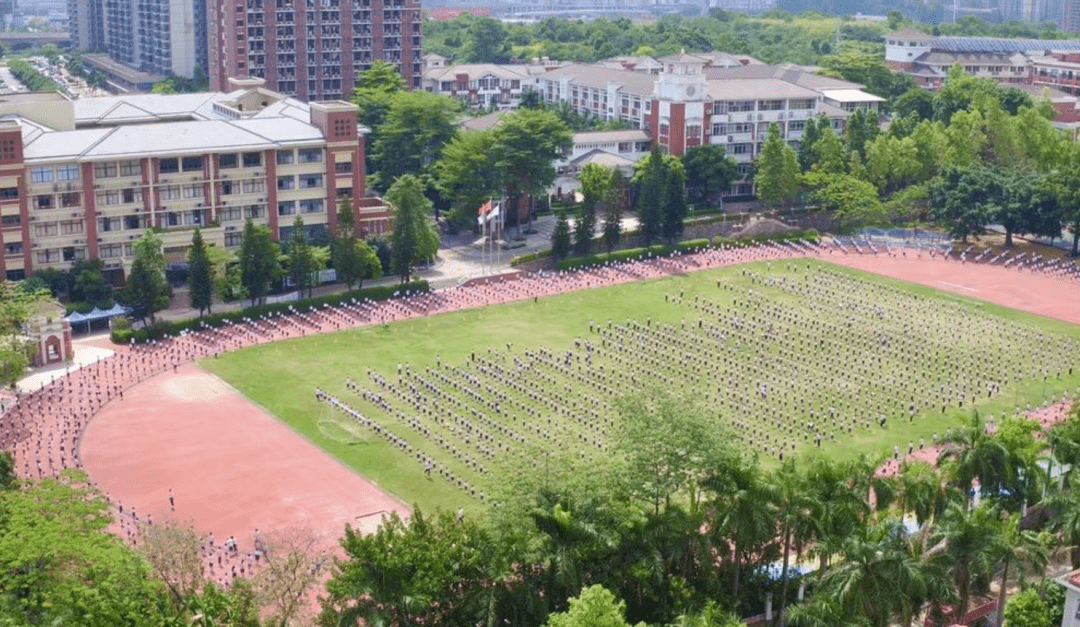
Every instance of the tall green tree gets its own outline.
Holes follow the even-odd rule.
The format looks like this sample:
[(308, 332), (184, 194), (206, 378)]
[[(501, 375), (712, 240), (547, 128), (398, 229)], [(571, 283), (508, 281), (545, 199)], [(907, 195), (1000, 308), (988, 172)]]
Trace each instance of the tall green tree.
[(822, 125), (827, 125), (830, 123), (824, 118), (810, 117), (805, 122), (804, 131), (799, 143), (798, 158), (801, 171), (805, 173), (810, 170), (811, 166), (818, 161), (814, 152), (814, 148), (819, 138)]
[(132, 308), (132, 315), (145, 325), (148, 318), (153, 323), (157, 312), (167, 308), (173, 291), (165, 276), (165, 261), (161, 238), (148, 230), (134, 242), (134, 259), (124, 292), (125, 303)]
[(508, 50), (506, 28), (502, 22), (493, 18), (484, 16), (473, 20), (468, 32), (471, 43), (469, 54), (469, 61), (473, 63), (494, 63), (506, 57)]
[(667, 173), (663, 155), (658, 147), (654, 146), (649, 156), (639, 161), (635, 168), (634, 181), (638, 186), (638, 196), (636, 208), (637, 216), (641, 226), (641, 233), (647, 246), (656, 240), (662, 233), (664, 212)]
[(755, 161), (756, 173), (754, 177), (758, 198), (770, 206), (777, 207), (792, 200), (798, 192), (800, 181), (800, 173), (797, 155), (781, 136), (779, 126), (774, 122), (770, 126), (760, 154)]
[(493, 543), (484, 528), (470, 518), (458, 521), (452, 512), (443, 512), (429, 516), (417, 509), (406, 523), (394, 512), (373, 533), (363, 534), (347, 525), (341, 545), (345, 554), (327, 584), (327, 597), (323, 602), (319, 623), (323, 625), (354, 625), (361, 621), (368, 625), (440, 625), (450, 627), (472, 625), (484, 620), (489, 610), (485, 588), (491, 586), (486, 565), (494, 560)]
[(371, 158), (374, 170), (371, 176), (371, 184), (378, 190), (385, 191), (394, 180), (405, 174), (413, 174), (426, 178), (432, 174), (433, 168), (446, 144), (452, 140), (458, 132), (457, 123), (462, 107), (459, 100), (421, 90), (399, 92), (393, 96), (384, 120), (373, 143)]
[(684, 227), (684, 222), (688, 212), (688, 206), (686, 194), (686, 177), (685, 170), (681, 161), (675, 157), (665, 156), (665, 176), (663, 197), (664, 197), (662, 229), (663, 236), (672, 244), (682, 234)]
[(687, 185), (695, 191), (695, 197), (698, 202), (709, 203), (714, 193), (726, 191), (739, 176), (737, 163), (726, 152), (723, 146), (718, 144), (708, 144), (688, 148), (682, 157), (682, 162), (686, 175)]
[(433, 204), (423, 195), (423, 187), (419, 179), (412, 175), (405, 175), (394, 182), (386, 194), (386, 198), (393, 210), (393, 228), (391, 240), (392, 267), (394, 272), (400, 275), (402, 284), (408, 283), (412, 275), (412, 267), (419, 262), (432, 260), (437, 252), (439, 241), (431, 216)]
[(508, 225), (521, 224), (528, 215), (528, 211), (523, 200), (525, 195), (537, 196), (545, 193), (556, 178), (555, 162), (572, 146), (573, 140), (569, 128), (552, 112), (545, 110), (520, 109), (503, 117), (500, 123), (494, 130), (494, 165), (500, 174), (500, 179), (505, 191), (505, 204), (511, 208), (507, 216)]
[(475, 229), (477, 211), (485, 202), (502, 194), (502, 173), (496, 166), (496, 138), (495, 130), (463, 131), (443, 147), (442, 158), (435, 164), (436, 186), (442, 196), (452, 202), (454, 209), (451, 216), (459, 226)]
[(854, 112), (848, 117), (844, 131), (844, 138), (848, 152), (858, 154), (860, 159), (865, 162), (867, 157), (866, 146), (875, 139), (880, 132), (880, 126), (875, 112), (861, 108), (856, 108)]
[[(566, 612), (551, 614), (545, 627), (630, 627), (625, 618), (625, 603), (619, 599), (612, 593), (600, 585), (595, 585), (584, 588), (577, 597), (569, 599), (569, 608)], [(643, 623), (639, 626), (644, 627)]]
[(609, 201), (616, 190), (618, 175), (616, 171), (595, 163), (589, 163), (584, 166), (578, 174), (583, 200), (579, 207), (574, 233), (574, 244), (575, 254), (589, 254), (597, 221), (596, 211), (601, 202)]
[(351, 101), (360, 107), (360, 123), (375, 131), (381, 127), (387, 116), (396, 95), (406, 89), (405, 81), (393, 65), (380, 59), (376, 59), (369, 68), (358, 74)]
[(313, 250), (308, 238), (306, 227), (301, 217), (297, 216), (294, 221), (287, 249), (287, 265), (290, 278), (302, 297), (306, 289), (310, 298), (314, 283), (314, 275), (316, 267)]
[(339, 280), (344, 282), (351, 291), (354, 285), (362, 286), (363, 280), (370, 278), (378, 278), (382, 276), (382, 267), (374, 250), (356, 236), (355, 221), (351, 199), (346, 197), (341, 200), (338, 213), (336, 228), (331, 247), (332, 262)]
[(565, 211), (559, 211), (555, 227), (552, 234), (551, 243), (551, 248), (552, 256), (557, 260), (564, 259), (570, 254), (572, 247), (572, 238), (571, 231)]
[(189, 272), (188, 279), (189, 301), (192, 308), (198, 309), (200, 317), (206, 312), (210, 312), (212, 303), (213, 289), (212, 269), (207, 247), (201, 233), (201, 229), (196, 228), (192, 238), (192, 243), (188, 251), (188, 258)]
[(951, 236), (966, 241), (967, 237), (984, 233), (986, 225), (990, 223), (995, 201), (1001, 194), (997, 189), (1000, 185), (1000, 180), (995, 173), (987, 168), (978, 166), (969, 168), (951, 167), (944, 170), (940, 175), (929, 182), (927, 193), (930, 211), (934, 219), (945, 225)]
[(250, 300), (252, 305), (261, 300), (268, 294), (271, 283), (279, 277), (281, 270), (278, 260), (278, 248), (268, 227), (257, 225), (249, 218), (246, 222), (242, 237), (239, 258), (241, 284), (246, 295)]

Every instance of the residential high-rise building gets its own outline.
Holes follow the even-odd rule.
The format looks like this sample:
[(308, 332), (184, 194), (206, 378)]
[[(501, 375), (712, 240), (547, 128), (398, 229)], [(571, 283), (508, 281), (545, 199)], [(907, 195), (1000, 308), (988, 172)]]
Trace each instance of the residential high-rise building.
[(248, 76), (264, 78), (269, 88), (305, 100), (335, 99), (348, 96), (354, 87), (356, 74), (368, 68), (374, 60), (381, 59), (395, 65), (410, 87), (420, 87), (422, 65), (420, 0), (220, 0), (208, 5), (210, 89), (224, 90), (229, 78)]
[(101, 50), (105, 49), (104, 22), (104, 0), (68, 0), (68, 9), (69, 29), (73, 47), (77, 50)]
[(112, 60), (130, 68), (162, 77), (173, 75), (190, 78), (195, 76), (198, 71), (207, 72), (207, 21), (206, 0), (69, 0), (69, 27), (76, 50), (105, 52)]

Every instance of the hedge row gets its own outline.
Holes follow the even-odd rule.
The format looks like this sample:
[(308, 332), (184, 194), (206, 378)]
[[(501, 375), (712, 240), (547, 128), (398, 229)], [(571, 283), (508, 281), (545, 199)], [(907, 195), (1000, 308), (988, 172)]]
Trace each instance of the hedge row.
[(559, 261), (557, 265), (558, 269), (565, 270), (605, 264), (609, 262), (618, 262), (638, 259), (650, 256), (657, 257), (669, 255), (675, 252), (691, 252), (710, 247), (736, 247), (771, 241), (777, 242), (798, 241), (811, 241), (817, 243), (820, 239), (819, 233), (813, 229), (797, 229), (787, 232), (735, 238), (718, 237), (711, 239), (697, 239), (681, 241), (674, 245), (655, 245), (648, 247), (634, 248), (586, 256), (569, 258)]
[(726, 246), (724, 247), (741, 246), (772, 241), (781, 243), (791, 241), (810, 241), (817, 244), (820, 240), (820, 235), (816, 229), (795, 229), (793, 230), (779, 233), (745, 236), (737, 238), (723, 237), (715, 237), (711, 240), (713, 247)]
[(657, 245), (619, 250), (608, 253), (601, 253), (564, 259), (558, 262), (557, 266), (559, 270), (564, 270), (604, 264), (610, 262), (619, 262), (651, 256), (657, 257), (669, 255), (675, 252), (698, 250), (709, 247), (711, 242), (707, 239), (696, 239), (683, 241), (673, 245)]
[(112, 342), (120, 344), (128, 344), (133, 340), (137, 343), (160, 339), (167, 336), (175, 336), (184, 331), (197, 331), (205, 326), (218, 327), (250, 318), (287, 313), (292, 309), (303, 312), (326, 306), (337, 306), (354, 299), (358, 301), (367, 300), (377, 301), (390, 299), (397, 295), (425, 293), (431, 291), (427, 281), (420, 280), (404, 285), (390, 285), (373, 287), (288, 302), (252, 306), (244, 309), (208, 315), (201, 318), (195, 318), (173, 321), (160, 321), (148, 328), (134, 329), (113, 329)]
[(509, 266), (514, 267), (521, 264), (541, 259), (551, 257), (551, 249), (547, 249), (525, 254), (512, 258)]

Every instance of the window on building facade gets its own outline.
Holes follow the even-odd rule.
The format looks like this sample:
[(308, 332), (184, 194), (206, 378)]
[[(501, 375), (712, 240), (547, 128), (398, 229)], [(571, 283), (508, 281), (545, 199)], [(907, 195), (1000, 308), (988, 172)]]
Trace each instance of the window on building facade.
[(323, 174), (307, 174), (300, 176), (300, 189), (314, 189), (323, 187)]
[(260, 167), (262, 163), (262, 153), (258, 152), (247, 152), (243, 154), (243, 167)]
[(55, 200), (53, 195), (49, 194), (45, 195), (39, 195), (34, 198), (35, 209), (44, 210), (55, 208)]
[(294, 215), (296, 212), (296, 205), (295, 201), (284, 201), (278, 203), (278, 216), (285, 216)]
[(324, 210), (324, 201), (321, 199), (309, 199), (300, 201), (299, 205), (301, 213), (305, 214), (322, 213)]
[(82, 220), (70, 220), (60, 222), (60, 229), (62, 234), (67, 235), (78, 234), (84, 232), (84, 224)]
[(335, 162), (335, 170), (337, 174), (347, 174), (352, 172), (353, 170), (351, 161), (346, 161), (342, 162)]
[(14, 200), (19, 198), (19, 189), (16, 187), (9, 187), (7, 188), (0, 188), (0, 200)]
[(225, 207), (219, 211), (219, 215), (222, 222), (235, 222), (243, 220), (243, 213), (241, 207)]
[(179, 160), (175, 158), (170, 158), (168, 159), (161, 159), (159, 162), (159, 174), (170, 174), (179, 172)]
[(126, 203), (141, 203), (143, 200), (143, 192), (142, 188), (129, 188), (121, 190), (121, 202)]
[(80, 194), (77, 192), (68, 192), (60, 195), (60, 205), (64, 208), (76, 207), (80, 205)]
[(50, 223), (48, 224), (44, 224), (36, 225), (34, 229), (35, 236), (40, 237), (44, 237), (55, 236), (59, 234), (59, 226), (55, 223)]
[(54, 171), (52, 167), (35, 167), (30, 169), (31, 179), (31, 183), (48, 183), (54, 181)]
[(222, 169), (231, 169), (236, 168), (238, 162), (236, 153), (230, 153), (228, 154), (221, 154), (219, 157), (219, 167)]
[(77, 181), (80, 177), (80, 167), (76, 164), (67, 164), (65, 165), (61, 165), (56, 167), (57, 180), (62, 181)]
[(203, 169), (203, 158), (200, 156), (190, 156), (182, 158), (182, 168), (184, 172), (201, 172)]
[(203, 198), (205, 193), (204, 185), (199, 184), (194, 185), (188, 185), (183, 187), (183, 194), (184, 198)]
[(8, 227), (19, 226), (21, 223), (21, 216), (17, 214), (13, 215), (5, 215), (0, 218), (0, 224), (4, 227)]
[(316, 148), (312, 149), (302, 149), (298, 151), (298, 163), (317, 163), (322, 161), (322, 149)]
[(94, 174), (95, 178), (112, 178), (117, 176), (117, 164), (114, 162), (108, 162), (106, 163), (98, 163), (94, 165)]
[(137, 161), (121, 161), (119, 164), (119, 176), (142, 176), (142, 171), (141, 162)]
[(286, 165), (294, 163), (294, 152), (291, 150), (279, 150), (276, 154), (276, 165)]
[(265, 191), (265, 181), (261, 180), (247, 180), (242, 183), (242, 189), (243, 193), (260, 193)]
[(295, 176), (280, 176), (277, 180), (277, 190), (290, 190), (295, 189)]

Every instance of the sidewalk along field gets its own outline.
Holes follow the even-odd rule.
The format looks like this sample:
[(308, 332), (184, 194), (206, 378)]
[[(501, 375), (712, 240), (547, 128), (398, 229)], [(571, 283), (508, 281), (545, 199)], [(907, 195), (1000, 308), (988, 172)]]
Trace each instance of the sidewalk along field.
[[(619, 396), (659, 386), (700, 404), (734, 437), (739, 448), (770, 463), (816, 450), (844, 460), (865, 453), (888, 453), (943, 435), (974, 407), (998, 420), (1017, 409), (1075, 390), (1080, 382), (1080, 327), (973, 299), (812, 260), (790, 260), (737, 266), (426, 317), (248, 348), (201, 363), (351, 468), (421, 508), (484, 508), (509, 465), (542, 474), (552, 455), (569, 453), (586, 470), (618, 454), (608, 444), (620, 421), (613, 404)], [(338, 405), (315, 400), (316, 387), (337, 398)]]

